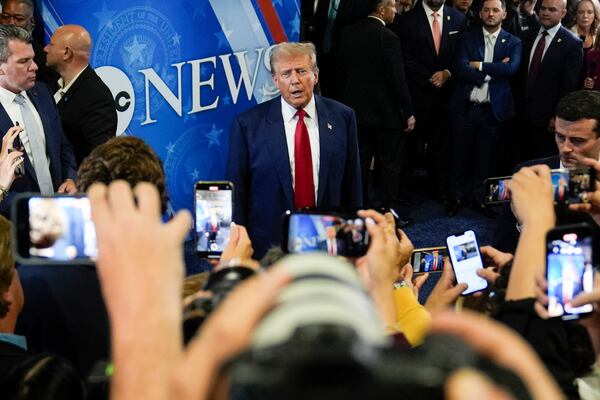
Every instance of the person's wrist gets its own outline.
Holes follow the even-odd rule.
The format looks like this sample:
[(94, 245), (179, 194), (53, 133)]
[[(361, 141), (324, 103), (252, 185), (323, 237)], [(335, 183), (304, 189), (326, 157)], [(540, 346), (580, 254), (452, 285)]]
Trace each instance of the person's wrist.
[(0, 195), (2, 199), (5, 199), (8, 195), (9, 193), (8, 189), (9, 185), (6, 185), (2, 183), (0, 183)]

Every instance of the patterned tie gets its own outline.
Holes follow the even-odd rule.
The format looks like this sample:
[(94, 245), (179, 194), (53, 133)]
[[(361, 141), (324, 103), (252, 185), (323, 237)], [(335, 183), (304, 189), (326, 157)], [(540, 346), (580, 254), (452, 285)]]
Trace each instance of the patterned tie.
[(531, 97), (534, 86), (542, 59), (546, 41), (546, 37), (548, 34), (548, 32), (544, 30), (541, 34), (540, 38), (535, 49), (529, 68), (529, 72), (526, 84), (526, 97)]
[(39, 131), (33, 112), (27, 104), (24, 96), (18, 93), (14, 100), (20, 107), (23, 119), (24, 131), (23, 133), (27, 135), (30, 144), (32, 156), (32, 164), (34, 168), (38, 185), (41, 193), (45, 195), (54, 193), (54, 188), (49, 169), (49, 164), (46, 153), (43, 137), (43, 132)]
[(294, 200), (296, 209), (307, 207), (314, 207), (315, 203), (315, 198), (313, 178), (313, 172), (311, 150), (308, 131), (303, 118), (307, 115), (303, 109), (299, 109), (296, 114), (298, 119), (295, 131), (294, 146)]
[(441, 30), (439, 20), (439, 15), (436, 11), (431, 14), (433, 16), (432, 29), (433, 38), (436, 54), (440, 54), (439, 53), (441, 42)]

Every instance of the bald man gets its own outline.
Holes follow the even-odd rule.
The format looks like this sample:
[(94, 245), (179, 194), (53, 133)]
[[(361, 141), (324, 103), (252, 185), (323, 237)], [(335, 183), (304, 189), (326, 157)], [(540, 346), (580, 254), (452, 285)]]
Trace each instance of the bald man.
[(82, 27), (77, 25), (65, 25), (56, 30), (49, 43), (44, 49), (47, 54), (46, 64), (57, 71), (61, 77), (58, 81), (58, 89), (54, 95), (60, 115), (63, 129), (67, 137), (72, 144), (78, 166), (93, 149), (116, 135), (117, 123), (117, 117), (115, 101), (109, 89), (98, 76), (89, 64), (89, 60), (92, 43), (89, 33)]
[[(1, 9), (0, 18), (0, 24), (5, 25), (14, 25), (24, 29), (29, 32), (32, 37), (35, 36), (33, 32), (36, 25), (34, 15), (34, 2), (31, 0), (5, 0)], [(59, 77), (57, 73), (46, 66), (46, 55), (43, 49), (43, 45), (34, 38), (32, 42), (33, 49), (35, 54), (34, 61), (38, 67), (35, 80), (45, 82), (53, 91), (56, 90), (56, 82)]]

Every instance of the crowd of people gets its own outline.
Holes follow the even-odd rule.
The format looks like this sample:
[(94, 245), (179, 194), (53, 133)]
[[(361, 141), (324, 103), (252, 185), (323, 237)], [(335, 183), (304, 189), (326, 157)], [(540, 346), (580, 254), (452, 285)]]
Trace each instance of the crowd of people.
[[(34, 5), (30, 0), (4, 0), (0, 22), (0, 130), (5, 131), (0, 152), (0, 212), (6, 213), (18, 192), (87, 194), (97, 242), (97, 258), (93, 265), (15, 264), (15, 222), (0, 215), (0, 397), (8, 399), (307, 399), (390, 398), (415, 399), (600, 399), (600, 275), (597, 264), (598, 240), (590, 249), (569, 252), (587, 257), (584, 273), (595, 285), (581, 284), (574, 262), (558, 290), (565, 311), (591, 304), (582, 319), (554, 317), (557, 299), (548, 294), (557, 277), (546, 273), (547, 234), (555, 228), (578, 222), (595, 232), (600, 222), (600, 186), (589, 182), (600, 177), (600, 93), (596, 89), (600, 13), (597, 1), (529, 0), (519, 2), (458, 0), (450, 6), (441, 1), (347, 0), (302, 1), (302, 36), (311, 42), (276, 44), (269, 55), (272, 77), (281, 95), (233, 118), (226, 175), (234, 186), (233, 221), (225, 249), (207, 272), (192, 274), (184, 256), (193, 220), (186, 209), (166, 218), (168, 196), (164, 170), (157, 154), (139, 138), (115, 135), (116, 116), (110, 92), (88, 64), (92, 41), (85, 28), (69, 24), (56, 30), (47, 46), (32, 44)], [(496, 245), (478, 247), (471, 242), (458, 246), (461, 258), (483, 260), (476, 273), (485, 288), (475, 291), (459, 278), (448, 258), (434, 268), (410, 264), (414, 246), (391, 209), (405, 208), (410, 171), (425, 165), (432, 191), (451, 217), (468, 203), (488, 217), (493, 213), (483, 202), (483, 179), (513, 172), (501, 185), (509, 201), (497, 219)], [(326, 217), (309, 226), (326, 232), (321, 243), (292, 242), (292, 248), (318, 250), (289, 256), (282, 247), (282, 216), (286, 210), (308, 209), (332, 212), (337, 207), (361, 209), (347, 221)], [(574, 204), (561, 203), (570, 184), (553, 186), (553, 169), (596, 171), (582, 178)], [(359, 257), (338, 256), (350, 242), (368, 238), (368, 247), (353, 248)], [(421, 291), (432, 273), (440, 277), (424, 300)], [(572, 247), (578, 240), (571, 235), (561, 239)], [(41, 55), (47, 74), (37, 75)], [(35, 215), (35, 223), (48, 223), (49, 217)], [(584, 292), (568, 299), (577, 286)]]

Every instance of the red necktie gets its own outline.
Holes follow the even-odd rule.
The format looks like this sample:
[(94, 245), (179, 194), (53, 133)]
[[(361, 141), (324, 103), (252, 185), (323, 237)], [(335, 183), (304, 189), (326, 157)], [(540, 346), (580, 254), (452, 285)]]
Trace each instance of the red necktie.
[(314, 207), (315, 203), (315, 199), (313, 177), (313, 171), (311, 151), (308, 130), (304, 122), (304, 117), (306, 113), (303, 109), (299, 109), (296, 114), (298, 116), (298, 120), (295, 131), (294, 144), (295, 186), (294, 193), (295, 208), (298, 209), (306, 207)]
[(545, 42), (548, 32), (544, 30), (541, 35), (536, 47), (530, 64), (528, 77), (526, 85), (526, 93), (527, 97), (530, 97), (536, 80), (538, 71), (541, 63), (545, 46)]

